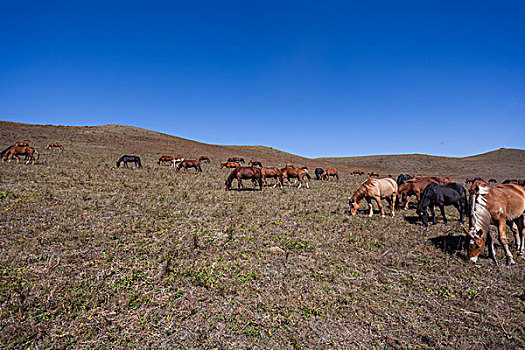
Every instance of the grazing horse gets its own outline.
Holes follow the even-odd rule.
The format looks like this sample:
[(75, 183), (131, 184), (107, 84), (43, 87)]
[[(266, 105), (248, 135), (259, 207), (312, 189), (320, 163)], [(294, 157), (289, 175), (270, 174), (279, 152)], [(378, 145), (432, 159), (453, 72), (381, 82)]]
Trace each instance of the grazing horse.
[(315, 170), (316, 180), (322, 180), (321, 176), (324, 172), (324, 169), (320, 168), (316, 168)]
[(398, 187), (398, 201), (400, 207), (404, 202), (404, 210), (408, 210), (410, 198), (414, 194), (417, 198), (418, 204), (421, 198), (421, 195), (428, 184), (432, 182), (439, 183), (439, 181), (434, 178), (430, 177), (422, 177), (408, 180)]
[(364, 175), (365, 173), (365, 172), (359, 169), (356, 169), (352, 171), (351, 174), (352, 175)]
[[(1, 152), (0, 153), (0, 158), (4, 156), (5, 153), (9, 150), (14, 147), (21, 147), (28, 146), (30, 145), (26, 142), (17, 142), (13, 145), (11, 145), (9, 146)], [(27, 160), (27, 155), (26, 158)]]
[[(173, 161), (176, 157), (173, 155), (163, 155), (158, 159), (157, 164), (160, 165), (162, 163), (169, 163), (173, 162)], [(172, 164), (167, 164), (170, 165)]]
[(231, 187), (233, 179), (237, 179), (238, 185), (238, 189), (245, 188), (242, 184), (242, 179), (251, 179), (253, 184), (253, 188), (256, 189), (256, 183), (258, 180), (260, 189), (261, 191), (263, 187), (263, 179), (262, 172), (261, 168), (253, 167), (236, 167), (231, 173), (228, 177), (225, 183), (227, 191), (231, 190)]
[(237, 162), (226, 162), (221, 164), (220, 169), (224, 168), (228, 169), (229, 168), (236, 168), (240, 166), (241, 165)]
[(399, 188), (399, 186), (400, 186), (408, 180), (410, 180), (414, 178), (414, 177), (408, 174), (400, 174), (397, 178), (396, 182)]
[(287, 163), (286, 162), (285, 167), (289, 167), (293, 168), (295, 166), (293, 164)]
[(487, 181), (492, 184), (497, 184), (497, 180), (492, 178)]
[(441, 185), (431, 182), (426, 187), (423, 192), (422, 196), (417, 208), (417, 213), (421, 218), (424, 226), (428, 228), (428, 214), (427, 210), (430, 206), (430, 211), (432, 215), (432, 221), (434, 225), (437, 223), (434, 207), (437, 205), (440, 209), (443, 218), (444, 224), (447, 224), (447, 219), (445, 213), (444, 206), (453, 205), (459, 211), (460, 217), (460, 223), (463, 224), (464, 220), (464, 215), (467, 215), (467, 200), (466, 191), (464, 187), (456, 183), (448, 183), (444, 185)]
[(370, 171), (372, 172), (368, 173), (369, 177), (379, 177), (379, 173), (375, 171)]
[(12, 146), (6, 150), (2, 157), (2, 162), (8, 161), (9, 163), (15, 156), (18, 164), (19, 160), (19, 156), (23, 155), (27, 157), (27, 165), (30, 161), (34, 166), (35, 159), (34, 154), (36, 153), (38, 160), (39, 156), (39, 152), (34, 148), (30, 146)]
[(275, 179), (275, 183), (273, 187), (275, 188), (278, 183), (281, 188), (283, 185), (283, 175), (280, 169), (276, 167), (260, 167), (262, 175), (262, 178), (263, 184), (266, 184), (266, 178), (273, 178)]
[(244, 159), (239, 157), (232, 157), (228, 159), (228, 162), (245, 163)]
[(210, 158), (206, 156), (203, 156), (199, 157), (199, 162), (208, 162), (208, 163), (210, 162)]
[(494, 224), (498, 229), (498, 237), (500, 244), (504, 247), (507, 263), (511, 265), (516, 264), (509, 249), (505, 230), (507, 222), (514, 222), (518, 228), (515, 234), (516, 243), (519, 257), (524, 254), (525, 239), (523, 229), (525, 225), (524, 210), (525, 212), (525, 189), (517, 185), (510, 184), (490, 186), (480, 185), (476, 188), (474, 203), (471, 209), (472, 225), (469, 230), (463, 227), (467, 233), (467, 238), (469, 238), (468, 249), (468, 259), (473, 262), (476, 262), (479, 255), (488, 244), (489, 256), (497, 265), (498, 263), (495, 255), (493, 238), (490, 233), (490, 224)]
[(197, 160), (191, 160), (183, 159), (178, 165), (176, 169), (177, 174), (179, 172), (181, 168), (184, 168), (184, 172), (186, 173), (188, 168), (193, 168), (196, 170), (196, 174), (197, 174), (203, 171), (202, 170), (200, 166), (200, 162)]
[(56, 148), (60, 149), (61, 153), (64, 149), (63, 144), (58, 142), (54, 143), (49, 143), (46, 147), (46, 149)]
[(250, 160), (249, 164), (252, 166), (257, 166), (262, 167), (262, 163), (260, 161), (254, 160)]
[(338, 181), (339, 179), (338, 172), (336, 168), (330, 168), (326, 170), (325, 170), (321, 177), (324, 181), (325, 178), (328, 182), (330, 179), (330, 177), (335, 177)]
[(525, 180), (510, 179), (506, 179), (502, 184), (516, 184), (521, 186), (525, 186)]
[(383, 217), (385, 217), (384, 211), (381, 202), (381, 198), (386, 198), (390, 205), (392, 213), (392, 216), (395, 216), (395, 205), (398, 188), (397, 184), (394, 180), (389, 178), (379, 179), (369, 178), (358, 187), (353, 195), (349, 199), (350, 211), (353, 216), (357, 214), (357, 212), (360, 207), (359, 202), (364, 198), (367, 202), (370, 208), (369, 217), (372, 217), (373, 213), (372, 198), (376, 201)]
[(135, 163), (135, 166), (139, 168), (142, 168), (140, 157), (138, 156), (123, 155), (123, 156), (119, 158), (119, 159), (116, 163), (117, 168), (121, 167), (120, 166), (120, 163), (123, 163), (123, 167), (128, 168), (129, 168), (128, 163), (131, 163), (129, 162)]
[(298, 188), (300, 188), (303, 182), (304, 182), (307, 188), (309, 188), (309, 184), (308, 180), (311, 179), (310, 175), (309, 175), (307, 167), (298, 168), (290, 167), (286, 167), (281, 169), (280, 169), (282, 173), (283, 178), (286, 177), (290, 182), (290, 178), (298, 179), (300, 182)]
[(466, 183), (474, 183), (474, 181), (479, 180), (484, 180), (480, 177), (470, 177), (466, 178), (465, 184)]

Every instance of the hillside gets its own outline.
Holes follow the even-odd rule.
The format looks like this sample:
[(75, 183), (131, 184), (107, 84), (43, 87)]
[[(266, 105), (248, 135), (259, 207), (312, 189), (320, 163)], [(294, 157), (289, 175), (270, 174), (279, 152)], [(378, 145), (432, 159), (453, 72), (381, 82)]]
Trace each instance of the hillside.
[(420, 154), (396, 155), (377, 155), (373, 156), (320, 158), (317, 160), (328, 161), (345, 165), (352, 169), (357, 168), (362, 168), (368, 170), (376, 170), (384, 174), (389, 173), (397, 174), (402, 173), (433, 174), (437, 175), (450, 176), (453, 178), (461, 179), (466, 176), (480, 176), (486, 178), (496, 178), (499, 182), (507, 178), (521, 178), (525, 177), (525, 150), (513, 149), (505, 149), (501, 149), (478, 155), (461, 158), (432, 156)]
[[(390, 215), (392, 209), (383, 201), (387, 215), (383, 219), (377, 210), (369, 218), (365, 200), (358, 216), (349, 215), (348, 198), (366, 177), (344, 174), (339, 181), (310, 181), (310, 190), (287, 182), (281, 187), (252, 191), (250, 181), (244, 180), (245, 190), (224, 191), (228, 171), (219, 169), (219, 162), (229, 156), (258, 157), (271, 163), (329, 164), (328, 160), (308, 160), (265, 147), (251, 146), (228, 147), (204, 144), (136, 128), (112, 125), (96, 127), (54, 127), (1, 122), (0, 141), (2, 147), (25, 138), (40, 150), (40, 160), (34, 165), (0, 162), (0, 348), (13, 349), (157, 348), (162, 349), (525, 349), (525, 259), (517, 256), (513, 235), (508, 235), (516, 266), (506, 266), (502, 246), (495, 244), (499, 267), (491, 262), (485, 249), (476, 264), (466, 261), (464, 233), (458, 222), (458, 210), (446, 206), (447, 225), (438, 213), (437, 223), (425, 229), (413, 208)], [(155, 161), (162, 152), (195, 157), (205, 154), (213, 158), (200, 175), (176, 173), (172, 167), (158, 166)], [(513, 169), (512, 155), (495, 151), (487, 157), (451, 161), (486, 165), (496, 157), (498, 169)], [(422, 155), (420, 164), (408, 155), (415, 171), (449, 172), (447, 159), (432, 158), (433, 170)], [(115, 168), (115, 159), (123, 153), (139, 153), (144, 161), (144, 168)], [(382, 156), (362, 160), (371, 167), (383, 159), (393, 173), (396, 169), (396, 157)], [(65, 152), (43, 148), (48, 142), (63, 141)]]

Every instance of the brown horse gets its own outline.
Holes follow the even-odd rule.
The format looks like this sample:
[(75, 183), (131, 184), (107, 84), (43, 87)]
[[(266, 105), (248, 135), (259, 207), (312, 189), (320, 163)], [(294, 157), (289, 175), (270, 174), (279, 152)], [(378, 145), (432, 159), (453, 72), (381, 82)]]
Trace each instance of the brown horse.
[(356, 169), (352, 171), (351, 174), (352, 175), (364, 175), (365, 173), (365, 172), (359, 169)]
[(287, 163), (286, 162), (285, 167), (289, 167), (293, 168), (295, 166), (293, 164)]
[(467, 177), (465, 181), (465, 183), (470, 184), (468, 183), (473, 183), (477, 180), (484, 180), (480, 177)]
[(56, 148), (60, 149), (61, 153), (64, 149), (63, 144), (58, 142), (54, 143), (49, 143), (46, 147), (46, 149)]
[(278, 183), (281, 188), (283, 185), (283, 175), (280, 169), (276, 167), (260, 167), (262, 175), (263, 183), (267, 185), (266, 180), (266, 178), (273, 178), (275, 179), (275, 183), (273, 187), (275, 188)]
[(370, 178), (371, 177), (378, 177), (380, 176), (378, 172), (374, 171), (372, 171), (368, 174)]
[(310, 175), (309, 175), (307, 167), (303, 166), (305, 167), (300, 168), (288, 167), (282, 168), (280, 169), (282, 174), (283, 178), (286, 177), (289, 182), (291, 177), (300, 181), (298, 188), (300, 188), (304, 182), (307, 188), (309, 188), (309, 179), (311, 179)]
[(221, 164), (220, 169), (225, 168), (226, 168), (226, 171), (229, 168), (236, 168), (240, 166), (241, 165), (237, 162), (226, 162)]
[(328, 168), (330, 169), (326, 169), (321, 176), (322, 179), (330, 180), (330, 177), (335, 177), (338, 181), (339, 179), (338, 172), (336, 168)]
[(351, 215), (356, 215), (358, 210), (360, 207), (359, 203), (363, 198), (367, 201), (370, 210), (369, 217), (372, 217), (373, 213), (372, 198), (376, 201), (381, 211), (382, 217), (385, 217), (384, 211), (381, 202), (381, 198), (386, 198), (390, 205), (392, 213), (392, 216), (395, 216), (395, 205), (398, 187), (396, 181), (389, 178), (379, 179), (369, 178), (358, 187), (353, 195), (349, 198), (349, 202)]
[(36, 153), (37, 157), (36, 159), (40, 158), (39, 157), (39, 153), (35, 148), (28, 146), (14, 146), (10, 148), (9, 148), (4, 154), (2, 158), (2, 162), (5, 162), (6, 160), (10, 162), (15, 156), (17, 160), (17, 164), (19, 161), (19, 156), (23, 155), (29, 157), (26, 163), (27, 165), (31, 161), (34, 166), (35, 159), (34, 154)]
[(498, 263), (495, 255), (493, 238), (490, 234), (490, 223), (494, 224), (498, 229), (498, 237), (500, 244), (504, 247), (507, 263), (511, 265), (516, 264), (509, 249), (505, 230), (507, 222), (514, 222), (517, 227), (515, 234), (516, 243), (519, 256), (524, 254), (525, 237), (523, 231), (525, 224), (524, 211), (525, 213), (525, 189), (517, 185), (509, 184), (491, 186), (479, 185), (475, 190), (475, 199), (471, 208), (472, 224), (469, 231), (464, 227), (469, 239), (468, 246), (468, 259), (473, 262), (476, 262), (479, 255), (488, 244), (489, 256), (496, 264)]
[(260, 168), (247, 166), (249, 167), (238, 167), (234, 169), (228, 177), (225, 183), (227, 191), (231, 190), (231, 187), (233, 179), (237, 179), (238, 185), (238, 189), (245, 188), (242, 184), (242, 179), (251, 179), (253, 184), (253, 188), (256, 189), (256, 181), (259, 185), (261, 191), (263, 187), (263, 181), (262, 172)]
[(202, 170), (200, 166), (200, 162), (197, 160), (182, 160), (178, 165), (176, 169), (177, 174), (179, 172), (181, 168), (184, 168), (184, 172), (186, 173), (188, 168), (195, 168), (197, 174), (201, 172), (202, 172)]
[[(157, 164), (160, 165), (162, 163), (171, 163), (176, 157), (173, 155), (163, 155), (158, 159)], [(170, 165), (172, 164), (167, 164)]]
[(430, 177), (425, 178), (417, 178), (408, 180), (399, 186), (398, 191), (398, 195), (399, 205), (403, 205), (401, 204), (404, 203), (404, 210), (408, 209), (410, 198), (410, 196), (415, 195), (417, 198), (418, 204), (425, 188), (429, 183), (433, 182), (438, 184), (442, 184), (437, 179)]
[(208, 162), (208, 163), (210, 162), (210, 158), (206, 156), (201, 156), (200, 158), (199, 156), (199, 161), (202, 162)]

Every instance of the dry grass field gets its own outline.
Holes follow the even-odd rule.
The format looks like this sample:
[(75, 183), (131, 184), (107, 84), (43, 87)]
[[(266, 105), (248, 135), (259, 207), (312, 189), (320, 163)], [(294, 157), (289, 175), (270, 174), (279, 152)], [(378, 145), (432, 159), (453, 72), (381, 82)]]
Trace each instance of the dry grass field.
[[(0, 149), (20, 140), (27, 140), (41, 152), (36, 165), (0, 163), (0, 347), (26, 349), (65, 348), (284, 349), (404, 348), (421, 349), (525, 349), (525, 261), (518, 257), (516, 266), (506, 267), (502, 247), (495, 246), (501, 266), (490, 263), (485, 250), (477, 265), (466, 262), (455, 208), (447, 207), (450, 224), (444, 225), (439, 215), (437, 225), (424, 229), (413, 210), (399, 211), (395, 218), (363, 215), (349, 217), (347, 198), (366, 177), (348, 175), (352, 168), (374, 169), (387, 173), (411, 172), (451, 176), (459, 182), (474, 174), (503, 180), (508, 177), (525, 178), (525, 151), (502, 150), (475, 157), (458, 159), (421, 156), (387, 156), (313, 160), (294, 156), (266, 147), (230, 147), (207, 145), (136, 128), (112, 125), (97, 127), (57, 127), (0, 122)], [(224, 191), (225, 172), (218, 165), (230, 156), (259, 159), (266, 165), (281, 165), (287, 162), (311, 167), (337, 166), (342, 180), (327, 182), (311, 181), (311, 190), (289, 186), (253, 191)], [(212, 160), (200, 175), (176, 173), (173, 168), (156, 165), (157, 158), (164, 153), (180, 154), (189, 158), (207, 154)], [(121, 154), (140, 154), (144, 165), (143, 169), (116, 169), (115, 162)], [(47, 142), (64, 142), (65, 152), (44, 150)]]

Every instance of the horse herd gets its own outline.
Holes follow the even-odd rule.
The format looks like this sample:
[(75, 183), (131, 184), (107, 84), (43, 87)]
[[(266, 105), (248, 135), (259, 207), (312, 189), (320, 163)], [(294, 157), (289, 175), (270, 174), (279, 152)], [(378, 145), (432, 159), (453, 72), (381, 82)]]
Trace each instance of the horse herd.
[[(499, 185), (494, 178), (486, 181), (479, 177), (468, 177), (465, 182), (470, 186), (468, 194), (463, 185), (453, 182), (447, 177), (400, 174), (395, 181), (392, 177), (378, 178), (378, 172), (371, 171), (367, 180), (359, 185), (352, 196), (348, 198), (351, 216), (356, 215), (361, 208), (360, 201), (365, 200), (368, 204), (368, 216), (373, 216), (372, 200), (376, 202), (383, 217), (385, 213), (381, 200), (386, 199), (394, 217), (396, 208), (409, 209), (410, 196), (415, 196), (417, 200), (416, 212), (425, 228), (430, 220), (436, 225), (435, 206), (439, 207), (443, 222), (447, 224), (445, 206), (454, 206), (459, 212), (459, 220), (466, 233), (468, 259), (473, 262), (477, 261), (479, 255), (487, 245), (490, 258), (497, 264), (494, 248), (494, 239), (490, 233), (490, 224), (497, 226), (497, 237), (505, 252), (507, 264), (515, 264), (505, 231), (507, 224), (514, 234), (518, 256), (523, 256), (525, 252), (525, 238), (524, 234), (525, 222), (525, 181), (521, 179), (508, 179)], [(254, 189), (259, 185), (259, 190), (268, 185), (267, 179), (274, 179), (273, 187), (284, 185), (284, 179), (299, 181), (298, 189), (304, 184), (309, 189), (310, 175), (306, 166), (298, 167), (288, 164), (283, 167), (264, 167), (259, 160), (250, 159), (247, 166), (241, 166), (246, 161), (240, 157), (232, 157), (220, 165), (220, 169), (233, 169), (225, 181), (225, 190), (231, 190), (233, 180), (237, 180), (239, 190), (244, 188), (242, 180), (251, 180)], [(2, 162), (16, 159), (19, 163), (21, 155), (25, 157), (27, 163), (34, 163), (40, 153), (26, 142), (18, 142), (4, 149), (0, 154)], [(202, 172), (201, 163), (210, 162), (210, 157), (202, 156), (198, 159), (186, 159), (180, 156), (164, 155), (158, 159), (157, 164), (166, 164), (175, 167), (177, 172), (194, 168), (197, 174)], [(336, 168), (325, 169), (315, 168), (316, 180), (340, 179)], [(135, 155), (124, 155), (115, 162), (118, 168), (121, 164), (127, 168), (129, 163), (133, 163), (138, 169), (142, 167), (140, 157)], [(55, 142), (47, 145), (46, 149), (65, 150), (61, 143)], [(351, 172), (352, 175), (365, 175), (362, 170), (357, 169)], [(469, 228), (463, 226), (466, 216), (469, 222)]]
[[(452, 204), (459, 212), (461, 225), (467, 234), (467, 243), (468, 260), (476, 262), (480, 253), (488, 246), (490, 258), (497, 264), (494, 248), (494, 239), (490, 233), (490, 224), (494, 224), (498, 231), (498, 239), (505, 252), (507, 264), (516, 264), (509, 249), (505, 225), (509, 226), (515, 237), (515, 245), (519, 256), (523, 256), (525, 252), (525, 238), (523, 230), (525, 226), (525, 185), (523, 180), (509, 179), (498, 185), (496, 180), (486, 181), (480, 178), (467, 178), (466, 184), (471, 184), (468, 193), (462, 185), (451, 181), (448, 177), (442, 178), (433, 176), (427, 177), (418, 177), (405, 174), (400, 174), (395, 182), (392, 178), (377, 179), (369, 178), (358, 187), (355, 192), (349, 199), (350, 213), (356, 215), (360, 207), (359, 203), (363, 198), (367, 201), (369, 208), (369, 216), (373, 215), (372, 200), (376, 201), (383, 217), (386, 216), (380, 199), (385, 198), (390, 205), (392, 216), (395, 216), (395, 207), (407, 210), (410, 195), (415, 195), (418, 201), (416, 212), (421, 219), (424, 226), (428, 226), (428, 210), (430, 210), (433, 224), (437, 224), (434, 207), (438, 205), (445, 224), (447, 223), (444, 207)], [(463, 225), (465, 216), (469, 218), (469, 229)]]

